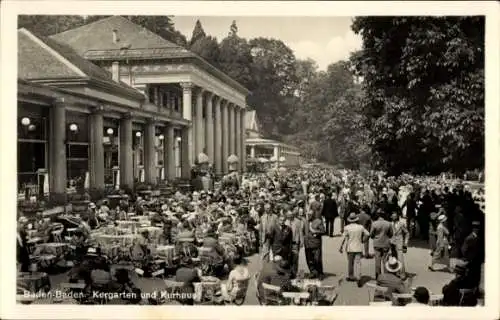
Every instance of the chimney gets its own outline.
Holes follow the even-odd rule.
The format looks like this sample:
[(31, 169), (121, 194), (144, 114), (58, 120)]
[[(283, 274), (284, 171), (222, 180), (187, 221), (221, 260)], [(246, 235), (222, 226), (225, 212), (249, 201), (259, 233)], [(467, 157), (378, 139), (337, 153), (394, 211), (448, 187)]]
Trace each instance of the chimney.
[(118, 33), (118, 32), (116, 29), (112, 31), (113, 33), (113, 43), (115, 43), (115, 44), (119, 42)]
[(120, 82), (120, 69), (119, 62), (113, 62), (112, 65), (112, 77), (113, 81), (118, 82)]

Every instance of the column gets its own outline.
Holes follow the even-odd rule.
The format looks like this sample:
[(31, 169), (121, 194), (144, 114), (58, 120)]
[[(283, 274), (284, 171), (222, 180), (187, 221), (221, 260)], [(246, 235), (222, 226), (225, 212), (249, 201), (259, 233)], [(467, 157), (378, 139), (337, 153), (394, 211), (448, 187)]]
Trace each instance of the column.
[(119, 147), (120, 159), (120, 181), (121, 187), (129, 188), (133, 188), (134, 183), (133, 168), (133, 148), (132, 125), (132, 118), (130, 114), (125, 114), (122, 118), (120, 122), (120, 143)]
[(206, 105), (205, 134), (206, 144), (205, 142), (206, 148), (206, 152), (211, 162), (214, 163), (214, 130), (213, 107), (213, 94), (209, 91), (206, 96), (207, 101)]
[(222, 112), (222, 173), (227, 175), (228, 171), (228, 166), (227, 159), (229, 156), (229, 125), (228, 110), (229, 104), (227, 101), (223, 101), (225, 103), (221, 104)]
[(205, 145), (205, 141), (204, 137), (205, 133), (203, 129), (203, 96), (204, 92), (203, 88), (200, 88), (197, 93), (196, 108), (195, 116), (196, 128), (196, 149), (195, 157), (197, 157), (200, 153), (204, 152)]
[(215, 97), (215, 125), (214, 148), (214, 167), (216, 175), (221, 175), (223, 171), (223, 164), (224, 160), (223, 155), (222, 131), (222, 125), (221, 102), (221, 97)]
[(171, 181), (174, 180), (176, 175), (175, 170), (175, 143), (174, 128), (171, 124), (167, 124), (163, 129), (163, 133), (165, 138), (164, 141), (164, 147), (163, 151), (165, 176), (167, 180)]
[(240, 160), (241, 172), (245, 172), (246, 170), (246, 137), (245, 118), (246, 108), (241, 108), (240, 111), (240, 152), (242, 156), (241, 156)]
[(250, 147), (250, 156), (251, 158), (255, 158), (255, 146), (253, 145), (251, 146)]
[(192, 110), (192, 84), (188, 82), (180, 84), (183, 89), (183, 99), (182, 103), (183, 113), (183, 118), (191, 122), (183, 131), (182, 138), (182, 155), (181, 160), (183, 164), (183, 169), (186, 165), (189, 173), (192, 164), (194, 163), (193, 149), (194, 149), (193, 137)]
[(90, 163), (89, 167), (90, 189), (105, 189), (104, 178), (104, 158), (103, 135), (103, 119), (102, 108), (96, 108), (90, 116)]
[(190, 127), (183, 127), (181, 134), (181, 177), (184, 179), (190, 179), (191, 175), (191, 169), (193, 162), (187, 160), (190, 156), (193, 160), (192, 155), (193, 150), (189, 143), (192, 140), (192, 132)]
[(241, 153), (241, 141), (240, 137), (241, 131), (241, 126), (240, 107), (236, 105), (235, 104), (234, 112), (235, 132), (234, 137), (235, 135), (235, 154), (239, 157), (240, 161), (238, 164), (239, 172), (241, 172), (241, 160), (244, 157)]
[(63, 99), (62, 99), (55, 102), (54, 106), (50, 110), (50, 128), (51, 138), (49, 143), (50, 149), (50, 183), (49, 190), (53, 199), (57, 201), (64, 201), (66, 192), (67, 182), (66, 138), (66, 112)]
[(236, 149), (235, 151), (236, 142), (236, 138), (235, 117), (235, 106), (232, 102), (231, 104), (230, 102), (228, 111), (229, 115), (229, 155), (236, 155)]
[(242, 170), (242, 160), (244, 156), (243, 157), (241, 146), (241, 136), (240, 138), (241, 132), (241, 121), (240, 112), (241, 108), (238, 107), (240, 106), (235, 106), (235, 133), (236, 145), (235, 143), (236, 149), (235, 147), (236, 152), (235, 152), (239, 159), (240, 160), (239, 165), (239, 171), (241, 174)]
[(155, 124), (153, 119), (149, 119), (146, 123), (145, 127), (144, 138), (144, 166), (145, 182), (149, 184), (156, 184), (156, 179), (157, 173), (155, 159), (155, 141), (156, 135)]

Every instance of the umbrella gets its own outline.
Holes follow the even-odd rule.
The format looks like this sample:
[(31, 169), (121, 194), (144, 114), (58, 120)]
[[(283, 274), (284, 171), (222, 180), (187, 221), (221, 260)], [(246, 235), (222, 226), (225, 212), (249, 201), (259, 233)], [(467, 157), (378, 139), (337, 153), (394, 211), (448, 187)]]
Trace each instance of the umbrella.
[(235, 163), (239, 162), (239, 158), (235, 155), (233, 154), (229, 156), (227, 160), (228, 163)]
[(265, 158), (261, 158), (263, 157), (259, 158), (258, 157), (258, 161), (261, 163), (267, 163), (269, 160)]
[(269, 160), (269, 161), (274, 162), (276, 162), (278, 160), (276, 156), (272, 156)]
[(286, 160), (287, 159), (283, 156), (282, 155), (279, 159), (280, 162), (285, 162)]
[(203, 152), (198, 155), (198, 163), (200, 164), (204, 164), (209, 163), (209, 157)]

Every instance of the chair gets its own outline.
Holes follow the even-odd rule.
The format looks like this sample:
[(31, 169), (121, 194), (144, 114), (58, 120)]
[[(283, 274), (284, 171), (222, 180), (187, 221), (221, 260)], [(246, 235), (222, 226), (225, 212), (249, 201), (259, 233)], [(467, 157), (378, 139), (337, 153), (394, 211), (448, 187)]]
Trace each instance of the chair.
[(403, 305), (403, 306), (411, 302), (413, 298), (413, 294), (409, 293), (392, 293), (392, 299), (393, 305), (399, 306)]
[(261, 305), (284, 305), (284, 301), (280, 287), (265, 283), (262, 283), (263, 293), (262, 302), (261, 300)]
[(443, 294), (432, 294), (430, 295), (429, 304), (431, 306), (438, 306), (442, 304), (443, 296)]
[(366, 284), (369, 289), (368, 290), (370, 306), (372, 302), (378, 302), (376, 301), (375, 301), (375, 297), (377, 297), (377, 295), (383, 296), (385, 297), (388, 291), (388, 289), (387, 287), (379, 286), (374, 282), (367, 282)]
[(460, 297), (459, 306), (462, 306), (465, 301), (465, 298), (468, 297), (473, 297), (476, 293), (476, 288), (472, 288), (474, 289), (459, 289)]
[(308, 292), (282, 292), (282, 297), (287, 300), (288, 300), (289, 304), (299, 305), (303, 305), (303, 301), (307, 301), (310, 297), (310, 293)]

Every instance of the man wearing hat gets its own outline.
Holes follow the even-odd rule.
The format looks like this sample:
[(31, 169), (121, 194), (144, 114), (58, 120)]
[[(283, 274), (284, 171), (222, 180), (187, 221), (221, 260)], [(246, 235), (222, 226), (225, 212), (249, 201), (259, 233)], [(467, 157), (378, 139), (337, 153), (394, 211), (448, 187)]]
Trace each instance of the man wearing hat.
[(475, 306), (477, 303), (477, 292), (470, 294), (462, 296), (459, 289), (476, 289), (476, 285), (474, 279), (471, 278), (466, 262), (460, 261), (455, 265), (454, 271), (455, 273), (455, 278), (442, 288), (443, 298), (442, 303), (446, 306)]
[(337, 196), (334, 191), (329, 198), (324, 200), (322, 210), (322, 215), (325, 219), (326, 227), (326, 231), (329, 237), (333, 237), (334, 229), (334, 221), (338, 215), (338, 206), (336, 201), (337, 197)]
[[(433, 254), (432, 260), (432, 264), (427, 268), (431, 271), (441, 271), (450, 272), (450, 265), (449, 242), (448, 238), (449, 236), (449, 232), (445, 224), (446, 224), (447, 219), (446, 215), (442, 214), (437, 218), (438, 224), (436, 231), (437, 238), (436, 239), (436, 248)], [(437, 264), (445, 265), (443, 269), (436, 269), (435, 266)]]
[(401, 262), (396, 259), (397, 258), (390, 256), (385, 265), (385, 272), (379, 275), (377, 279), (377, 285), (379, 286), (388, 288), (387, 292), (385, 293), (384, 298), (388, 301), (392, 301), (392, 293), (409, 293), (410, 289), (407, 282), (402, 278), (398, 276), (402, 266)]
[(277, 222), (277, 216), (271, 211), (271, 207), (270, 203), (265, 203), (264, 208), (264, 212), (260, 218), (259, 233), (260, 238), (261, 254), (261, 259), (264, 261), (268, 260), (270, 255), (270, 244), (272, 232)]
[(291, 280), (290, 266), (288, 261), (284, 260), (281, 256), (277, 255), (273, 258), (273, 263), (265, 264), (263, 268), (260, 273), (259, 279), (257, 280), (258, 288), (257, 288), (259, 297), (265, 297), (263, 288), (262, 283), (270, 284), (275, 286), (279, 286), (282, 290), (290, 292), (299, 290), (292, 285)]
[(344, 244), (346, 245), (346, 249), (348, 261), (348, 276), (346, 280), (351, 281), (356, 281), (360, 279), (361, 275), (361, 257), (363, 253), (363, 242), (368, 241), (369, 233), (363, 226), (358, 223), (359, 219), (358, 215), (355, 214), (357, 213), (351, 212), (347, 219), (348, 225), (344, 229), (344, 237), (339, 249), (339, 253), (343, 253)]
[(461, 249), (462, 251), (462, 255), (467, 265), (471, 277), (474, 281), (478, 288), (480, 284), (481, 274), (481, 267), (484, 260), (484, 243), (480, 237), (480, 227), (481, 223), (478, 221), (472, 221), (472, 232), (465, 239)]

